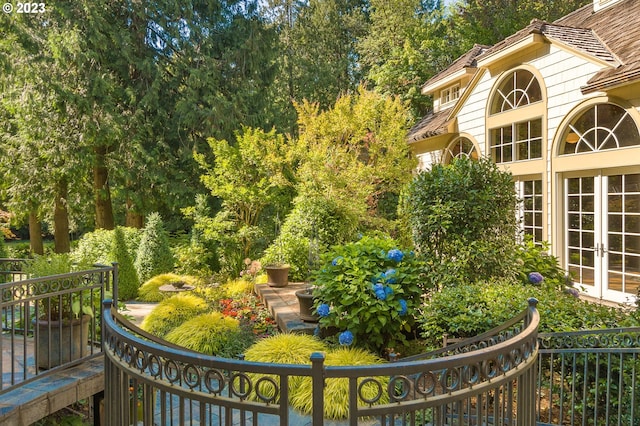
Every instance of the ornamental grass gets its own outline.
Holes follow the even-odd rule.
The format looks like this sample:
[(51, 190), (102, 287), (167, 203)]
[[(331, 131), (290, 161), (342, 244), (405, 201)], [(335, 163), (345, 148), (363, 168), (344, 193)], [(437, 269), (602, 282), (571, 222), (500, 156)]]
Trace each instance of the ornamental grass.
[[(336, 420), (348, 418), (349, 410), (349, 378), (329, 378), (325, 380), (324, 397), (324, 418)], [(343, 347), (333, 350), (326, 355), (325, 366), (352, 366), (381, 364), (385, 362), (376, 355), (364, 349)], [(312, 414), (312, 381), (310, 377), (302, 377), (291, 390), (290, 396), (291, 406), (305, 414)], [(380, 388), (374, 383), (367, 383), (362, 388), (362, 395), (369, 400), (379, 399), (373, 404), (384, 404), (389, 402), (387, 391), (389, 380), (387, 376), (373, 377), (380, 384)], [(359, 400), (359, 405), (365, 405), (363, 401)], [(357, 383), (360, 384), (364, 378), (360, 378)]]
[[(312, 336), (286, 333), (268, 337), (259, 341), (250, 347), (245, 353), (245, 360), (256, 362), (286, 364), (311, 364), (310, 357), (313, 352), (326, 352), (328, 349), (324, 343)], [(272, 398), (275, 394), (275, 390), (272, 385), (267, 382), (262, 382), (255, 391), (268, 398)], [(279, 387), (280, 385), (278, 376), (257, 374), (248, 374), (253, 384), (263, 377), (269, 377), (275, 381)], [(293, 392), (303, 378), (299, 376), (295, 376), (289, 378), (289, 391)], [(256, 393), (251, 394), (252, 399), (257, 400)]]
[(154, 276), (143, 284), (138, 290), (138, 300), (145, 302), (159, 302), (169, 297), (158, 289), (165, 285), (171, 285), (181, 283), (192, 286), (196, 285), (198, 281), (196, 277), (185, 275), (179, 275), (171, 273), (167, 273)]
[(162, 301), (146, 316), (141, 325), (142, 329), (156, 336), (163, 338), (169, 331), (195, 316), (206, 313), (209, 309), (209, 307), (205, 300), (194, 295), (186, 294), (178, 294)]
[(245, 332), (241, 329), (239, 321), (233, 318), (225, 316), (218, 312), (212, 312), (195, 317), (178, 326), (169, 332), (165, 338), (166, 340), (191, 350), (206, 354), (229, 358), (235, 358), (245, 350), (253, 341), (252, 335)]

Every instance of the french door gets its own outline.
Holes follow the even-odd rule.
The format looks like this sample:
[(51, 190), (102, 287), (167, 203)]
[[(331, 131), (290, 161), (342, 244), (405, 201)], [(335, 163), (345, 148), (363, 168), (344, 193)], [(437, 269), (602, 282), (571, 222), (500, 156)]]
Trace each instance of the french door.
[(634, 302), (640, 285), (640, 174), (610, 174), (598, 173), (590, 176), (571, 177), (564, 180), (564, 188), (566, 212), (565, 221), (565, 239), (566, 243), (565, 263), (577, 286), (584, 289), (590, 296), (618, 302)]

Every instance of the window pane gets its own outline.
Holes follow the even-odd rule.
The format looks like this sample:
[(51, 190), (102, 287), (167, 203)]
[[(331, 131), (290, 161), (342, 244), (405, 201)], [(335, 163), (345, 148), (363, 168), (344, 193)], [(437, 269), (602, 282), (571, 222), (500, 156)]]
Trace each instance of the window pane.
[(635, 194), (629, 195), (627, 194), (624, 198), (624, 210), (627, 212), (640, 212), (640, 194)]
[(594, 215), (592, 214), (583, 214), (582, 217), (582, 229), (585, 230), (594, 230)]
[(640, 233), (640, 215), (635, 215), (627, 214), (625, 217), (625, 232), (638, 233)]
[(608, 219), (608, 223), (609, 231), (612, 232), (622, 232), (622, 216), (617, 214), (609, 214)]
[(624, 189), (626, 193), (633, 192), (640, 192), (640, 174), (631, 174), (629, 175), (625, 175)]
[(582, 236), (582, 247), (588, 248), (592, 248), (595, 246), (594, 243), (594, 234), (592, 233), (584, 233)]
[(623, 252), (622, 251), (623, 247), (622, 246), (622, 235), (616, 234), (609, 234), (609, 251)]
[(609, 194), (614, 193), (620, 193), (622, 189), (622, 178), (621, 174), (616, 176), (609, 176), (608, 179), (608, 190)]
[(610, 195), (608, 198), (608, 209), (610, 213), (613, 212), (622, 212), (622, 196), (620, 195)]
[(595, 255), (594, 257), (594, 252), (586, 250), (582, 252), (582, 265), (584, 266), (593, 267), (594, 265), (594, 261)]
[(609, 254), (609, 265), (608, 269), (614, 271), (622, 272), (622, 264), (623, 266), (622, 258), (623, 258), (621, 254)]
[(609, 272), (608, 277), (608, 288), (611, 290), (618, 291), (622, 291), (623, 289), (622, 285), (622, 281), (623, 277), (622, 274), (614, 272)]
[(625, 238), (625, 252), (627, 253), (631, 253), (640, 254), (640, 235), (626, 235)]

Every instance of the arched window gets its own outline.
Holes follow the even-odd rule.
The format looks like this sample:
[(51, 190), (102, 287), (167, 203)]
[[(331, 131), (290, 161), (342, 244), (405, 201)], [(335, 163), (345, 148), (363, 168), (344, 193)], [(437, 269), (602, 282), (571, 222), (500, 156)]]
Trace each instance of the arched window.
[(564, 155), (602, 151), (640, 145), (640, 136), (637, 125), (626, 110), (616, 105), (607, 103), (603, 103), (594, 105), (578, 115), (572, 120), (564, 131), (561, 141), (559, 154)]
[(542, 90), (537, 78), (532, 72), (526, 69), (518, 69), (509, 73), (501, 80), (493, 91), (489, 109), (489, 148), (492, 159), (498, 164), (537, 159), (542, 159), (543, 143), (543, 122), (544, 108)]
[(502, 81), (495, 92), (494, 92), (490, 110), (490, 114), (496, 114), (529, 105), (538, 102), (542, 100), (542, 92), (539, 84), (535, 76), (528, 70), (520, 69), (513, 72)]
[(449, 164), (454, 158), (465, 157), (470, 158), (474, 160), (478, 160), (478, 152), (475, 146), (471, 140), (465, 137), (459, 137), (452, 142), (445, 150), (442, 160), (442, 164)]

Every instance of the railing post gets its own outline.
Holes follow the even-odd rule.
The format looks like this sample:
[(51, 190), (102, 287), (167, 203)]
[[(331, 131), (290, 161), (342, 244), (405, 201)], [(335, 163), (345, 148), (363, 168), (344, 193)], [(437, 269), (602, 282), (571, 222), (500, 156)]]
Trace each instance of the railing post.
[(310, 357), (312, 365), (312, 401), (313, 405), (312, 412), (312, 426), (319, 426), (323, 425), (324, 411), (324, 363), (325, 357), (323, 353), (318, 352), (314, 352)]
[(113, 289), (112, 293), (113, 297), (112, 297), (115, 302), (116, 309), (117, 309), (118, 303), (118, 265), (117, 261), (112, 263), (113, 271)]
[(525, 329), (530, 323), (531, 321), (531, 313), (536, 309), (537, 309), (538, 300), (536, 298), (532, 297), (528, 299), (528, 313), (525, 317), (524, 324)]

